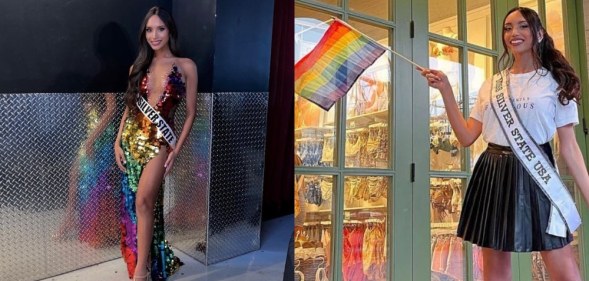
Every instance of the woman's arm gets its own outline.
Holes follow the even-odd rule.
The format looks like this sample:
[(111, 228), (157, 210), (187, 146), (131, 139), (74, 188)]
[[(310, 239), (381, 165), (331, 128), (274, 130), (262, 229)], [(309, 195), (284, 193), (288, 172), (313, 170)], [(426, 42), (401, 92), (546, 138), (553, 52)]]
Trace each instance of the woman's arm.
[(128, 115), (128, 107), (126, 106), (122, 117), (120, 121), (119, 129), (117, 135), (114, 145), (115, 160), (116, 160), (117, 165), (121, 171), (126, 172), (125, 166), (126, 162), (125, 157), (120, 145), (121, 141), (121, 137), (123, 128)]
[(586, 203), (589, 203), (589, 177), (581, 151), (576, 140), (573, 125), (570, 124), (565, 126), (557, 128), (560, 145), (560, 154), (563, 158), (568, 168), (569, 172), (573, 177), (577, 186), (581, 192), (584, 198)]
[(472, 118), (465, 120), (455, 100), (453, 91), (447, 77), (443, 72), (435, 70), (418, 68), (421, 73), (428, 81), (429, 86), (439, 90), (442, 96), (448, 118), (452, 128), (458, 140), (463, 147), (467, 147), (474, 143), (480, 135), (482, 131), (482, 123)]
[(186, 118), (174, 150), (170, 152), (164, 166), (166, 167), (166, 176), (173, 164), (175, 158), (182, 147), (191, 130), (196, 113), (196, 99), (198, 78), (197, 75), (197, 69), (195, 63), (189, 59), (183, 59), (180, 66), (185, 77), (186, 85)]
[(114, 116), (114, 113), (116, 109), (116, 101), (114, 95), (110, 93), (104, 94), (106, 105), (106, 109), (100, 117), (95, 128), (89, 135), (85, 143), (86, 155), (91, 157), (93, 153), (93, 145), (100, 135), (104, 132)]

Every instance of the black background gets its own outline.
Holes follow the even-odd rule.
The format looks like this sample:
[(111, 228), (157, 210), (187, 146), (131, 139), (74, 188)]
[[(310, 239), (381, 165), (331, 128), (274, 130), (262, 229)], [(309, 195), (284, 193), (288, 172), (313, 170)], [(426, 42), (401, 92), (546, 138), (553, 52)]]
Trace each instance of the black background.
[(136, 56), (139, 30), (140, 25), (147, 10), (154, 5), (161, 6), (172, 13), (178, 26), (181, 52), (183, 56), (193, 59), (197, 65), (199, 74), (199, 92), (220, 91), (268, 91), (269, 66), (270, 62), (273, 0), (207, 0), (199, 1), (177, 0), (172, 1), (128, 0), (123, 1), (107, 0), (79, 0), (65, 1), (43, 0), (2, 0), (0, 4), (0, 25), (2, 29), (0, 43), (0, 93), (49, 92), (121, 92), (125, 90), (128, 69)]

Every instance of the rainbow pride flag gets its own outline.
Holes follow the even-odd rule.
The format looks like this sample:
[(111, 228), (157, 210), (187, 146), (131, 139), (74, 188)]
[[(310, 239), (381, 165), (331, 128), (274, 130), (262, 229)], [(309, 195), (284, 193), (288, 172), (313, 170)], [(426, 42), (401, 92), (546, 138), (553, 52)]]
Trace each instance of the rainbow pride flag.
[(329, 110), (337, 101), (346, 94), (361, 74), (381, 56), (386, 50), (382, 45), (378, 44), (340, 20), (335, 19), (316, 46), (295, 64), (295, 93), (309, 100), (325, 110)]

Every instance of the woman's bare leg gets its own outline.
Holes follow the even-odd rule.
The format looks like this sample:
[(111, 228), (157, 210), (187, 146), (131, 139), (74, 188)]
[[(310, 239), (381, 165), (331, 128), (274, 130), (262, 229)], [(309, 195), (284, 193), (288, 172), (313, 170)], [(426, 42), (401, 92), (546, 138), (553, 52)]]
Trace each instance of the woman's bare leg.
[(548, 251), (544, 251), (540, 252), (545, 265), (547, 269), (551, 280), (556, 281), (581, 281), (581, 275), (572, 250), (572, 246), (570, 244), (562, 248)]
[(138, 185), (136, 197), (137, 231), (137, 265), (135, 271), (135, 276), (140, 277), (147, 274), (147, 267), (149, 263), (148, 259), (152, 240), (154, 224), (154, 206), (159, 193), (165, 170), (164, 165), (168, 154), (164, 147), (156, 157), (150, 160), (142, 172)]
[(483, 260), (483, 276), (485, 281), (499, 281), (512, 280), (511, 261), (511, 252), (506, 252), (500, 251), (489, 248), (482, 248)]
[(66, 239), (68, 235), (73, 229), (76, 225), (75, 216), (76, 209), (78, 202), (78, 198), (79, 174), (81, 162), (80, 156), (78, 156), (70, 168), (69, 175), (68, 191), (67, 200), (66, 210), (63, 218), (59, 228), (56, 233), (52, 234), (54, 239)]

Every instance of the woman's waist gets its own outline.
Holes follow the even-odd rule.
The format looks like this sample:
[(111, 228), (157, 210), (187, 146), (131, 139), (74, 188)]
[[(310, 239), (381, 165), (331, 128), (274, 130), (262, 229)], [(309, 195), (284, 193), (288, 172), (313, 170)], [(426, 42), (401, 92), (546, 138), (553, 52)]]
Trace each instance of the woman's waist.
[[(494, 154), (514, 154), (513, 150), (511, 146), (506, 146), (493, 143), (488, 143), (487, 147), (486, 152)], [(538, 146), (545, 152), (551, 151), (550, 143), (548, 141), (547, 143), (539, 144)], [(526, 149), (524, 146), (523, 150), (528, 150), (529, 148)]]

